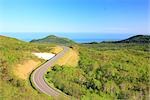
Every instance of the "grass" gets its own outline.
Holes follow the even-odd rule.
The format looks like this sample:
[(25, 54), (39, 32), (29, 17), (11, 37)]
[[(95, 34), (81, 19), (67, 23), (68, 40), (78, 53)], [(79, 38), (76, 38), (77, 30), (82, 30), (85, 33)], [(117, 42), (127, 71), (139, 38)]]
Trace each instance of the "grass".
[(55, 46), (57, 47), (53, 47), (51, 51), (51, 53), (57, 54), (61, 52), (63, 49), (61, 46)]
[[(128, 99), (132, 100), (141, 99), (149, 100), (149, 90), (150, 86), (149, 81), (150, 74), (149, 70), (150, 58), (150, 48), (149, 44), (145, 43), (141, 44), (135, 43), (99, 43), (97, 44), (83, 44), (79, 45), (78, 51), (73, 50), (75, 49), (70, 49), (68, 53), (57, 62), (58, 65), (55, 66), (50, 70), (46, 73), (45, 77), (46, 81), (54, 85), (58, 89), (70, 96), (74, 98), (85, 100), (89, 100), (93, 99), (96, 100), (103, 99), (101, 100), (116, 99)], [(30, 54), (33, 52), (50, 52), (56, 45), (29, 43), (18, 40), (17, 39), (0, 36), (0, 100), (14, 100), (18, 99), (25, 100), (29, 99), (30, 100), (50, 100), (54, 98), (39, 92), (32, 88), (33, 85), (31, 79), (31, 73), (28, 81), (20, 78), (15, 75), (13, 71), (18, 63), (23, 64), (24, 61), (33, 60), (38, 60), (43, 61)], [(61, 49), (58, 50), (57, 52), (61, 52)]]
[(50, 35), (46, 37), (41, 39), (33, 40), (30, 42), (37, 43), (43, 43), (41, 44), (46, 43), (52, 43), (60, 45), (66, 45), (67, 46), (68, 45), (75, 44), (75, 42), (69, 39), (55, 36), (54, 35)]
[(80, 58), (79, 61), (78, 66), (74, 67), (71, 66), (69, 67), (65, 65), (61, 66), (58, 65), (52, 68), (52, 70), (49, 70), (45, 76), (47, 78), (48, 82), (53, 83), (55, 87), (59, 89), (65, 93), (78, 99), (88, 100), (92, 99), (97, 100), (102, 99), (100, 100), (117, 99), (127, 99), (132, 100), (143, 99), (148, 100), (149, 96), (149, 78), (150, 76), (149, 71), (150, 55), (149, 48), (149, 44), (145, 43), (146, 44), (126, 43), (121, 44), (111, 43), (100, 43), (96, 44), (81, 44), (79, 48), (79, 54)]
[(33, 60), (26, 60), (28, 61), (25, 61), (21, 64), (17, 64), (15, 69), (14, 67), (14, 74), (19, 77), (19, 78), (24, 79), (26, 80), (28, 77), (30, 73), (33, 69), (37, 67), (37, 65), (38, 65), (42, 62)]
[[(51, 87), (55, 90), (59, 92), (61, 94), (57, 97), (52, 97), (54, 98), (60, 100), (58, 99), (65, 100), (70, 100), (71, 97), (70, 97), (61, 91), (59, 89), (55, 88), (54, 84), (48, 81), (47, 78), (44, 77), (45, 82)], [(50, 68), (49, 70), (51, 70)], [(72, 99), (73, 99), (73, 98), (72, 97)]]
[(61, 65), (66, 65), (71, 66), (69, 65), (73, 66), (77, 66), (78, 65), (79, 57), (79, 56), (77, 51), (70, 48), (68, 52), (62, 57), (55, 62), (56, 64)]
[(29, 80), (26, 80), (22, 79), (15, 75), (14, 70), (15, 69), (17, 64), (23, 64), (24, 61), (33, 60), (44, 61), (42, 60), (41, 60), (32, 55), (32, 52), (50, 52), (50, 50), (56, 45), (50, 44), (37, 44), (24, 42), (16, 39), (3, 36), (0, 36), (0, 99), (3, 100), (12, 100), (19, 99), (24, 100), (28, 99), (33, 100), (49, 100), (52, 98), (44, 94), (38, 92), (32, 88), (30, 83)]

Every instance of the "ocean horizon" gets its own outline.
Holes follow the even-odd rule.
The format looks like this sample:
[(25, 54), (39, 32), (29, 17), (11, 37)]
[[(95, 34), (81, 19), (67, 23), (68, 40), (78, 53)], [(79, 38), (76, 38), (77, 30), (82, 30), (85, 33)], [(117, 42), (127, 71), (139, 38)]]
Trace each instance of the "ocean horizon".
[[(16, 38), (20, 40), (22, 40), (28, 42), (34, 39), (40, 39), (45, 37), (49, 35), (54, 35), (60, 37), (68, 38), (78, 43), (82, 43), (95, 42), (110, 41), (115, 41), (125, 39), (135, 35), (140, 35), (142, 34), (138, 34), (126, 33), (127, 34), (119, 33), (93, 33), (95, 32), (91, 33), (71, 33), (67, 32), (69, 33), (65, 33), (61, 32), (63, 33), (45, 32), (0, 32), (0, 35)], [(146, 35), (150, 35), (148, 34), (143, 34)]]

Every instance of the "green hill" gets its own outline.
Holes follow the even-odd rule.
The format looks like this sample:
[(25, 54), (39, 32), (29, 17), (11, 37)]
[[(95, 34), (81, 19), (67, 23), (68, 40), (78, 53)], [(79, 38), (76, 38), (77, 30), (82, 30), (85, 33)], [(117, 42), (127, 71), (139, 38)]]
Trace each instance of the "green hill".
[(149, 87), (150, 89), (149, 80), (149, 65), (150, 61), (149, 60), (150, 56), (149, 49), (149, 44), (147, 43), (142, 43), (144, 44), (138, 43), (98, 43), (96, 44), (80, 44), (78, 48), (80, 59), (78, 64), (79, 65), (75, 67), (67, 66), (55, 66), (50, 70), (46, 73), (45, 77), (49, 83), (54, 85), (54, 86), (62, 91), (67, 94), (81, 100), (148, 100), (149, 98)]
[(119, 41), (115, 41), (114, 43), (150, 43), (150, 35), (135, 35), (137, 36), (133, 36), (127, 39)]
[(32, 52), (47, 52), (51, 50), (51, 47), (54, 45), (46, 44), (35, 44), (22, 41), (17, 39), (4, 36), (1, 36), (0, 34), (0, 100), (14, 100), (17, 98), (20, 100), (24, 100), (27, 98), (31, 100), (36, 100), (42, 98), (42, 99), (45, 98), (45, 100), (49, 99), (51, 98), (45, 95), (41, 94), (40, 94), (32, 88), (29, 82), (29, 80), (24, 80), (15, 75), (13, 71), (17, 67), (16, 65), (28, 60), (39, 60), (34, 55), (33, 57)]
[(63, 45), (75, 44), (75, 42), (69, 39), (55, 36), (56, 35), (50, 35), (44, 38), (30, 41), (30, 42), (35, 43), (52, 43), (56, 44)]
[[(149, 96), (149, 87), (150, 89), (149, 80), (150, 75), (149, 72), (149, 65), (150, 61), (149, 60), (150, 56), (149, 47), (149, 36), (144, 36), (138, 35), (122, 41), (130, 41), (131, 43), (127, 42), (113, 43), (114, 42), (106, 43), (99, 43), (95, 42), (87, 44), (80, 44), (75, 46), (77, 47), (72, 47), (73, 49), (78, 50), (80, 59), (77, 66), (61, 66), (57, 65), (55, 66), (45, 74), (45, 78), (48, 82), (68, 95), (81, 100), (112, 100), (116, 99), (131, 100), (148, 100)], [(52, 49), (50, 48), (56, 45), (51, 45), (52, 42), (36, 42), (30, 43), (18, 40), (14, 38), (4, 37), (6, 36), (0, 36), (0, 95), (0, 100), (2, 99), (9, 100), (13, 100), (17, 98), (23, 100), (27, 99), (32, 100), (49, 100), (49, 97), (45, 95), (34, 90), (30, 85), (29, 81), (20, 79), (13, 74), (12, 70), (17, 66), (14, 65), (22, 62), (22, 61), (30, 59), (38, 59), (30, 54), (35, 51), (38, 52), (47, 52)], [(51, 38), (57, 38), (59, 37), (53, 36), (48, 36)], [(141, 40), (137, 42), (134, 40)]]

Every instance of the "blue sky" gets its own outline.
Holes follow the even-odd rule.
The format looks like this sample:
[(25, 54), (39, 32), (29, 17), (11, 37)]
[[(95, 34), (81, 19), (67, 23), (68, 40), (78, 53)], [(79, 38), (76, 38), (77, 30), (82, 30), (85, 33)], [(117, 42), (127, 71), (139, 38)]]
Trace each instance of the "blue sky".
[(86, 32), (109, 33), (130, 33), (141, 34), (145, 33), (147, 34), (149, 33), (149, 29), (148, 22), (149, 24), (148, 15), (149, 17), (148, 8), (149, 0), (0, 0), (0, 32)]

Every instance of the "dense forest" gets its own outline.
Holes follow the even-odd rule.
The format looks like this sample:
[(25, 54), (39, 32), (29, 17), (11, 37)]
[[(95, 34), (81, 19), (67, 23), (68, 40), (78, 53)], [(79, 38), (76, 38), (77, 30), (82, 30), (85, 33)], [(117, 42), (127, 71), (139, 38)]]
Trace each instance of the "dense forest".
[(104, 100), (125, 99), (136, 100), (140, 100), (144, 99), (148, 100), (149, 90), (149, 65), (150, 61), (149, 60), (150, 56), (149, 49), (149, 44), (147, 43), (143, 44), (133, 43), (98, 43), (94, 44), (82, 44), (78, 47), (75, 47), (79, 50), (80, 56), (80, 58), (78, 66), (74, 67), (68, 66), (60, 66), (56, 65), (46, 73), (45, 77), (47, 81), (65, 93), (76, 98), (84, 100), (100, 100), (100, 99)]

